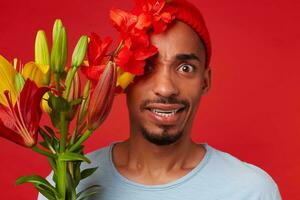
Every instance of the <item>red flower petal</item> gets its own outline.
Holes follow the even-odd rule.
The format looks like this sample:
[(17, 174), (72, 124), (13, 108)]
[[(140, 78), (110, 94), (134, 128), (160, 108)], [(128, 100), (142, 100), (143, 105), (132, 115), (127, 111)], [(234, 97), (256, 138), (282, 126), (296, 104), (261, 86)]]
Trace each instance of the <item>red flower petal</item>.
[(95, 83), (97, 83), (99, 79), (105, 68), (105, 65), (99, 65), (95, 66), (81, 66), (81, 70), (85, 75), (87, 78), (87, 79), (91, 80), (93, 85), (95, 85)]
[(4, 124), (1, 117), (0, 118), (0, 136), (4, 138), (13, 142), (22, 146), (25, 146), (23, 138), (16, 132), (13, 129), (7, 128), (7, 124)]
[(124, 31), (126, 32), (130, 27), (134, 26), (137, 21), (137, 16), (130, 13), (122, 10), (120, 9), (112, 9), (110, 12), (110, 17), (112, 21), (114, 26), (120, 31)]
[(19, 96), (15, 105), (13, 107), (8, 91), (4, 92), (9, 102), (9, 107), (6, 107), (0, 104), (0, 136), (10, 140), (14, 142), (23, 146), (31, 147), (36, 143), (37, 139), (37, 131), (39, 126), (39, 122), (41, 117), (41, 113), (40, 102), (42, 97), (50, 88), (44, 87), (38, 88), (34, 82), (29, 79), (27, 79)]
[(127, 46), (124, 46), (121, 50), (118, 55), (115, 59), (117, 65), (124, 69), (126, 71), (124, 68), (124, 66), (126, 66), (133, 54), (133, 52), (131, 52)]
[(144, 14), (146, 13), (140, 13), (142, 14), (138, 15), (137, 23), (136, 23), (135, 27), (140, 30), (146, 29), (150, 27), (151, 25), (151, 16)]
[(93, 66), (96, 65), (100, 65), (102, 61), (102, 60), (106, 53), (109, 47), (112, 42), (112, 38), (111, 37), (107, 37), (103, 39), (103, 42), (97, 34), (93, 33), (92, 33), (90, 37), (90, 41), (88, 47), (88, 57), (89, 65)]

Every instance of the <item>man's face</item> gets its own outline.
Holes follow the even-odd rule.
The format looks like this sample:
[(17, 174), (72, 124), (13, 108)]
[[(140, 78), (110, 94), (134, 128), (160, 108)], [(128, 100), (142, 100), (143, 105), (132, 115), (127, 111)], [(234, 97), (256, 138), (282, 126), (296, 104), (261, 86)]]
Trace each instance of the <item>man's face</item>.
[(135, 78), (135, 82), (128, 87), (127, 92), (127, 103), (130, 117), (131, 131), (135, 134), (142, 134), (149, 142), (159, 145), (166, 145), (174, 143), (184, 136), (188, 135), (202, 95), (208, 91), (210, 84), (210, 69), (205, 67), (205, 49), (203, 44), (199, 37), (189, 26), (182, 22), (176, 21), (165, 33), (152, 36), (151, 41), (158, 49), (158, 54), (152, 58), (148, 60), (145, 70), (145, 74)]

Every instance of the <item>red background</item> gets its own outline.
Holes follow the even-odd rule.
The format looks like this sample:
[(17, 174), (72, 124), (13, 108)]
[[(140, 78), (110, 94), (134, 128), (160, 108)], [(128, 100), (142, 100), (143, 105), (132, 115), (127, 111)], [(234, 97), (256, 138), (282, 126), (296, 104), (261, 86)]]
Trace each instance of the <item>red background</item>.
[[(205, 18), (211, 35), (213, 48), (212, 66), (213, 72), (212, 90), (202, 101), (193, 129), (193, 139), (198, 142), (206, 142), (217, 148), (230, 153), (247, 162), (252, 163), (264, 169), (272, 176), (279, 186), (284, 200), (295, 200), (300, 199), (299, 189), (300, 169), (300, 144), (300, 80), (300, 0), (193, 0), (201, 10)], [(88, 34), (93, 31), (103, 36), (108, 35), (116, 36), (116, 32), (110, 25), (108, 18), (108, 10), (113, 7), (130, 8), (132, 4), (129, 0), (123, 1), (69, 0), (61, 1), (57, 0), (47, 1), (29, 0), (25, 1), (8, 0), (1, 1), (0, 16), (0, 53), (9, 59), (16, 57), (25, 62), (33, 59), (34, 40), (36, 31), (41, 28), (46, 29), (49, 39), (54, 18), (62, 18), (69, 33), (69, 46), (73, 49), (75, 42), (81, 34)], [(1, 161), (0, 170), (0, 183), (1, 199), (36, 199), (37, 193), (30, 184), (15, 187), (15, 179), (21, 175), (38, 174), (46, 176), (50, 170), (45, 159), (30, 150), (18, 146), (0, 138)], [(92, 137), (87, 143), (87, 152), (109, 144), (113, 141), (126, 139), (129, 133), (127, 114), (124, 95), (117, 97), (111, 114), (106, 122)], [(44, 115), (44, 122), (48, 119)]]

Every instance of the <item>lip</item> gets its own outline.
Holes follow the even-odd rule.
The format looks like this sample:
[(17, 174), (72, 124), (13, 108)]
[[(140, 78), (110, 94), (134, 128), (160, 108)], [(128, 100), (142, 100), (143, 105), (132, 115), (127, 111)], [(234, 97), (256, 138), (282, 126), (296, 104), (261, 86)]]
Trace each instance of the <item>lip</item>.
[[(155, 103), (153, 104), (149, 104), (146, 108), (147, 113), (152, 121), (156, 124), (163, 125), (176, 125), (180, 119), (182, 117), (185, 106), (181, 104), (163, 104)], [(154, 112), (152, 112), (153, 109), (164, 110), (178, 110), (175, 114), (167, 116), (163, 116), (159, 115)]]
[(150, 109), (148, 110), (152, 109), (167, 110), (174, 110), (179, 109), (177, 110), (184, 108), (185, 106), (181, 104), (172, 104), (156, 103), (152, 103), (148, 105), (147, 104), (146, 109)]

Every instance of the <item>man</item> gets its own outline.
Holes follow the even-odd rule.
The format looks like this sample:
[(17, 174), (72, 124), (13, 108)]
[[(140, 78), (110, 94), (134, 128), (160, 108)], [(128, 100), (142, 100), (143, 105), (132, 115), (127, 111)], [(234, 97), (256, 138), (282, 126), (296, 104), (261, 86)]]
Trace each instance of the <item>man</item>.
[[(217, 150), (207, 144), (197, 144), (191, 140), (191, 128), (202, 96), (209, 92), (211, 80), (211, 70), (208, 65), (210, 54), (209, 40), (204, 23), (200, 21), (197, 25), (191, 25), (187, 19), (176, 19), (165, 32), (151, 36), (151, 43), (158, 48), (158, 53), (147, 61), (144, 75), (137, 77), (134, 82), (128, 87), (126, 91), (130, 122), (130, 136), (128, 140), (110, 145), (110, 146), (91, 153), (88, 157), (93, 161), (91, 165), (83, 165), (83, 167), (98, 167), (96, 172), (82, 182), (78, 189), (79, 191), (88, 186), (96, 184), (101, 185), (101, 192), (92, 199), (115, 200), (152, 200), (156, 199), (189, 200), (214, 200), (218, 199), (227, 200), (277, 200), (281, 199), (278, 188), (270, 176), (262, 170), (250, 164), (243, 162), (228, 154)], [(194, 27), (203, 26), (203, 30)], [(197, 15), (201, 17), (198, 10)], [(188, 3), (182, 0), (183, 4)]]

